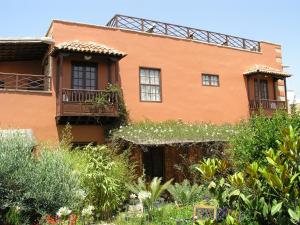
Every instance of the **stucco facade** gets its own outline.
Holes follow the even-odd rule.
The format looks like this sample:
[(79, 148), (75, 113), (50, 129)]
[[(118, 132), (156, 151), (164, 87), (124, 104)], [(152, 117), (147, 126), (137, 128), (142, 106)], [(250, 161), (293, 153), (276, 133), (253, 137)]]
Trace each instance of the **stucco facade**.
[[(43, 92), (10, 90), (0, 90), (1, 109), (0, 114), (0, 128), (29, 128), (33, 130), (35, 135), (39, 141), (49, 141), (55, 143), (59, 140), (63, 124), (57, 123), (59, 94), (61, 88), (71, 88), (72, 62), (87, 62), (97, 64), (97, 89), (103, 90), (109, 82), (120, 84), (130, 119), (135, 122), (147, 119), (155, 121), (172, 120), (181, 120), (189, 122), (235, 123), (250, 116), (249, 99), (254, 98), (254, 77), (248, 78), (243, 74), (250, 67), (256, 64), (261, 64), (282, 71), (281, 58), (281, 46), (276, 44), (260, 42), (260, 51), (252, 51), (207, 43), (186, 39), (116, 28), (54, 20), (45, 36), (53, 40), (45, 56), (39, 60), (15, 61), (0, 61), (0, 72), (4, 73), (37, 74), (43, 74), (47, 73), (50, 77), (49, 89)], [(103, 44), (126, 53), (125, 57), (116, 61), (112, 66), (105, 58), (98, 57), (93, 54), (84, 53), (76, 56), (71, 53), (64, 57), (63, 61), (59, 61), (59, 54), (51, 54), (51, 49), (61, 43), (75, 40), (82, 42), (93, 42)], [(160, 70), (161, 82), (161, 102), (144, 102), (140, 100), (140, 68), (156, 68)], [(104, 132), (103, 125), (78, 123), (73, 125), (73, 134), (77, 142), (104, 142)], [(280, 80), (275, 82), (272, 76), (263, 75), (268, 82), (268, 98), (275, 100), (285, 100), (284, 82)], [(219, 76), (219, 86), (203, 86), (202, 81), (202, 74), (215, 74)], [(57, 78), (60, 70), (61, 78)], [(114, 75), (109, 78), (110, 73)]]

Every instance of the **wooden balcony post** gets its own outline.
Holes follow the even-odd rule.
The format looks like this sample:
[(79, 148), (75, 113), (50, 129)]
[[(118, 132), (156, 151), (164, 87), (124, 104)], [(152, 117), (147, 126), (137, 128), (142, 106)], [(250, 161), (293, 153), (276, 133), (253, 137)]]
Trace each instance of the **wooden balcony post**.
[(16, 75), (16, 82), (15, 89), (18, 90), (19, 77), (16, 73), (15, 77)]
[(112, 68), (112, 63), (111, 59), (108, 59), (108, 64), (107, 62), (108, 70), (108, 83), (111, 84), (112, 84), (112, 70), (111, 66)]
[(115, 64), (115, 83), (118, 83), (119, 81), (119, 63), (117, 59), (114, 64)]
[(259, 104), (260, 108), (262, 106), (261, 93), (261, 84), (260, 75), (258, 78), (258, 90)]
[(58, 80), (57, 85), (57, 94), (56, 92), (58, 106), (57, 109), (58, 109), (60, 114), (63, 114), (63, 94), (62, 90), (63, 86), (62, 85), (63, 81), (62, 77), (63, 67), (63, 55), (61, 54), (59, 54), (58, 59), (57, 77)]
[(285, 105), (287, 111), (288, 109), (288, 104), (287, 95), (287, 91), (286, 78), (284, 78), (284, 82), (285, 96)]

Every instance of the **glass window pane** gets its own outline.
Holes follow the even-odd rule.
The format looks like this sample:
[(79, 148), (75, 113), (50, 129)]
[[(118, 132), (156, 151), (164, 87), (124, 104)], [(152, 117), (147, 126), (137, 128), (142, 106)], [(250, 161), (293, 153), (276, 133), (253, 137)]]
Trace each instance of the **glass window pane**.
[(141, 95), (141, 100), (146, 101), (160, 101), (160, 71), (157, 69), (148, 69), (142, 68), (144, 69), (140, 69), (140, 76), (141, 90), (140, 97)]

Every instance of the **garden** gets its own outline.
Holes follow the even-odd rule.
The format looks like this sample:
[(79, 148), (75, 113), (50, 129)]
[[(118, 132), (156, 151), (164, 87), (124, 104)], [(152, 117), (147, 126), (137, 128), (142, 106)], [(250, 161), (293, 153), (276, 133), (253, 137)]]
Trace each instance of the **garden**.
[[(96, 146), (89, 145), (83, 148), (73, 148), (70, 126), (66, 126), (60, 145), (55, 147), (39, 143), (36, 150), (36, 143), (26, 135), (16, 132), (6, 135), (0, 135), (0, 224), (9, 225), (52, 225), (56, 224), (67, 225), (117, 224), (122, 225), (148, 224), (152, 225), (165, 224), (249, 224), (258, 225), (300, 224), (300, 115), (296, 113), (277, 112), (271, 117), (263, 115), (254, 116), (235, 125), (189, 124), (179, 121), (169, 121), (158, 123), (147, 121), (135, 124), (129, 124), (111, 132), (111, 142), (106, 145)], [(121, 152), (117, 149), (119, 138), (146, 144), (151, 141), (155, 143), (181, 141), (217, 140), (227, 142), (225, 153), (206, 158), (190, 166), (189, 169), (194, 176), (191, 180), (186, 179), (181, 182), (154, 177), (151, 181), (147, 181), (144, 176), (137, 177), (135, 170), (136, 165), (130, 160), (131, 148)]]

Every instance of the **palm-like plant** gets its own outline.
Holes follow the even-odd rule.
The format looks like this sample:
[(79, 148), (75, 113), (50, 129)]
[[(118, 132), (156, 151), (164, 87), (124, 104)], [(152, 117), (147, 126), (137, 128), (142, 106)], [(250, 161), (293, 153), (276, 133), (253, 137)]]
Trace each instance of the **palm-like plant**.
[(148, 210), (148, 211), (150, 218), (155, 204), (164, 192), (168, 189), (171, 184), (173, 180), (173, 179), (170, 180), (162, 184), (162, 182), (161, 184), (162, 179), (157, 177), (153, 178), (151, 182), (148, 185), (143, 177), (139, 177), (137, 183), (131, 184), (128, 185), (129, 190), (134, 193), (138, 196), (141, 202)]
[(194, 203), (200, 200), (202, 190), (200, 186), (196, 184), (192, 185), (190, 183), (188, 180), (184, 180), (180, 185), (180, 183), (176, 183), (168, 188), (168, 191), (172, 196), (174, 200), (175, 201), (179, 204), (184, 205), (186, 205)]

